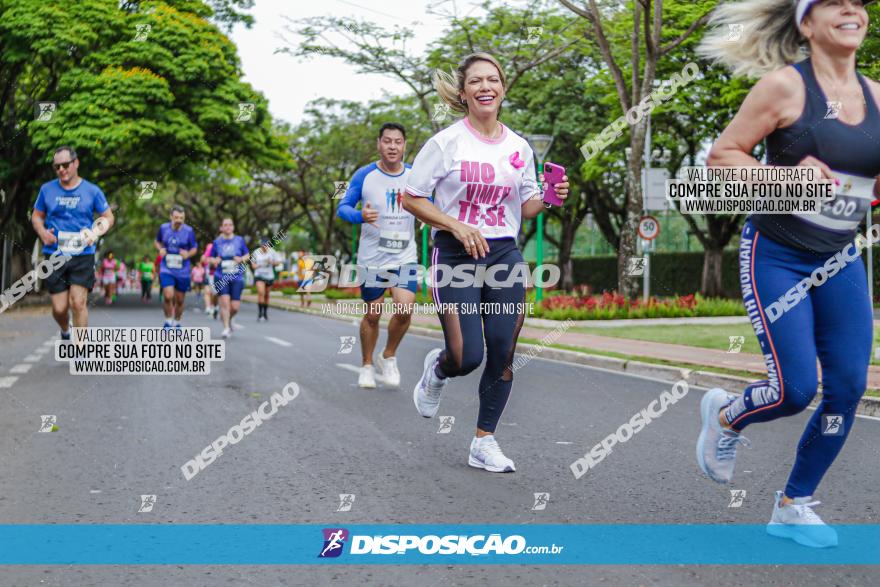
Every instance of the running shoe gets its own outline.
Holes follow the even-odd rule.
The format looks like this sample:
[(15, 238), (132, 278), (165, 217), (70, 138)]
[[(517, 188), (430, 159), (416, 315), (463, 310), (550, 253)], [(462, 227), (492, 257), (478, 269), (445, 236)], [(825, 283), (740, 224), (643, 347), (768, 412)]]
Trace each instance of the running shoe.
[(178, 321), (175, 325), (175, 329), (180, 330), (182, 330), (182, 326)]
[(221, 334), (221, 338), (227, 339), (231, 337), (231, 330), (228, 328), (224, 328)]
[(358, 380), (358, 386), (361, 388), (375, 388), (377, 387), (374, 374), (374, 370), (372, 365), (363, 365), (360, 369)]
[(485, 469), (490, 472), (515, 472), (515, 467), (514, 462), (503, 454), (493, 434), (481, 437), (474, 437), (471, 444), (468, 464), (472, 467)]
[(234, 319), (230, 319), (230, 323), (233, 330), (241, 330), (243, 327), (237, 323)]
[(167, 330), (169, 330), (173, 328), (173, 326), (170, 322), (166, 321), (165, 322), (162, 329)]
[(381, 372), (382, 381), (386, 384), (392, 387), (397, 387), (400, 385), (401, 377), (396, 361), (396, 357), (384, 358), (380, 353), (377, 358), (376, 362)]
[(737, 444), (741, 443), (749, 447), (749, 441), (734, 430), (722, 427), (719, 421), (719, 412), (736, 398), (719, 388), (713, 388), (706, 392), (701, 401), (701, 408), (702, 428), (697, 442), (696, 453), (697, 460), (701, 469), (709, 478), (719, 483), (729, 483), (732, 479), (734, 472)]
[(61, 331), (60, 334), (60, 339), (63, 341), (70, 341), (71, 339), (71, 335), (70, 331), (66, 332)]
[(429, 352), (424, 359), (423, 374), (413, 391), (413, 400), (419, 414), (426, 418), (431, 418), (435, 416), (438, 410), (442, 392), (447, 383), (448, 378), (441, 379), (436, 375), (435, 368), (439, 360), (439, 356), (443, 349), (437, 348)]
[(776, 491), (773, 513), (770, 522), (767, 526), (767, 532), (774, 536), (791, 539), (799, 544), (810, 547), (819, 548), (838, 546), (838, 538), (836, 530), (824, 523), (820, 517), (812, 510), (813, 506), (820, 505), (820, 501), (810, 501), (812, 496), (796, 498), (789, 504), (782, 506), (781, 503), (783, 495), (783, 491)]

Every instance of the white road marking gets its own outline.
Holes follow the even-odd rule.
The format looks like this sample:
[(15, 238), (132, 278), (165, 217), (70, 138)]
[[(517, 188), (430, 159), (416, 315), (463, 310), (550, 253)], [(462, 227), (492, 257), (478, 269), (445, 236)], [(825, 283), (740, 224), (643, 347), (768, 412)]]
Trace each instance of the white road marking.
[(570, 445), (574, 444), (573, 442), (565, 441), (556, 441), (555, 444), (564, 445)]
[(0, 388), (10, 388), (18, 379), (18, 377), (10, 377), (0, 377)]
[(285, 347), (289, 347), (294, 346), (290, 342), (280, 339), (274, 337), (266, 336), (265, 339), (278, 345)]
[(23, 364), (18, 364), (14, 366), (10, 369), (10, 373), (22, 374), (26, 373), (30, 370), (33, 365), (32, 364), (22, 363)]
[(23, 361), (28, 362), (36, 362), (40, 360), (41, 356), (37, 354), (33, 354), (24, 358)]
[(353, 372), (359, 374), (360, 372), (360, 367), (355, 365), (349, 364), (340, 363), (336, 363), (336, 366), (342, 369)]

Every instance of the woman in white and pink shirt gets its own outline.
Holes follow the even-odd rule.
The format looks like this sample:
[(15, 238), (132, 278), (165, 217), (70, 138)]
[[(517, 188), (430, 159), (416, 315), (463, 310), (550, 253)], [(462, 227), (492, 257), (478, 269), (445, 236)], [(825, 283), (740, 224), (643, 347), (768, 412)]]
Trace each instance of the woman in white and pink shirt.
[[(430, 138), (414, 160), (402, 206), (417, 218), (433, 227), (432, 292), (445, 337), (445, 347), (432, 350), (425, 358), (423, 376), (412, 393), (418, 412), (425, 417), (433, 417), (438, 410), (441, 393), (449, 378), (468, 374), (482, 364), (485, 338), (486, 366), (479, 383), (480, 406), (476, 433), (470, 448), (469, 465), (493, 472), (514, 472), (514, 462), (502, 453), (493, 435), (512, 388), (512, 364), (517, 338), (524, 320), (525, 276), (529, 273), (516, 242), (522, 219), (535, 217), (545, 208), (535, 176), (533, 152), (526, 140), (497, 120), (507, 85), (501, 65), (490, 54), (478, 53), (465, 57), (453, 73), (436, 72), (434, 82), (440, 97), (454, 110), (465, 117)], [(554, 186), (561, 199), (566, 198), (569, 184), (566, 179)], [(506, 283), (501, 288), (482, 284), (481, 274)], [(462, 274), (476, 275), (476, 280), (458, 279)]]

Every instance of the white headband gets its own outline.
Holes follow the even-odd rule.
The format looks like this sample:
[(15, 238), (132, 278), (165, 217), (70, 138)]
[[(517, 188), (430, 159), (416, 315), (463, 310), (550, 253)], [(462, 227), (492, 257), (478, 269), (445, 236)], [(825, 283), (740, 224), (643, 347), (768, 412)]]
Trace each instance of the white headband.
[(810, 7), (819, 0), (799, 0), (796, 9), (796, 21), (798, 25), (802, 24), (804, 18), (806, 14)]
[[(804, 18), (809, 9), (820, 0), (798, 0), (796, 11), (796, 21), (798, 25), (802, 24)], [(864, 3), (865, 6), (872, 3), (875, 0), (866, 0)]]

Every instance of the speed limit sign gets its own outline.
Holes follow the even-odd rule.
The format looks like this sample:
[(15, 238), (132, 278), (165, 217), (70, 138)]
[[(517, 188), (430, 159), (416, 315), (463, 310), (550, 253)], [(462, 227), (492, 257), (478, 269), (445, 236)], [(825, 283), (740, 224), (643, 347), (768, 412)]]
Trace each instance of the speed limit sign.
[(641, 218), (638, 228), (638, 233), (641, 238), (645, 240), (653, 240), (659, 235), (660, 229), (660, 222), (654, 217), (649, 215)]

